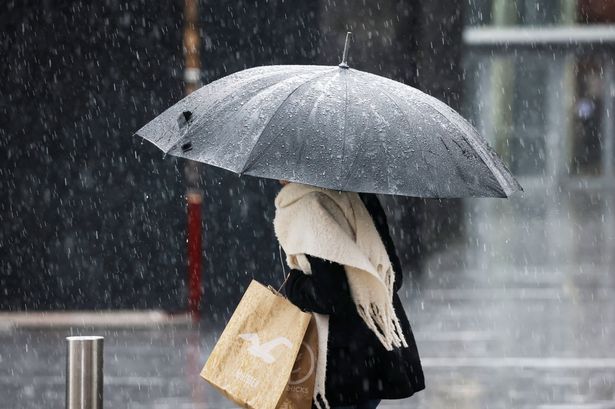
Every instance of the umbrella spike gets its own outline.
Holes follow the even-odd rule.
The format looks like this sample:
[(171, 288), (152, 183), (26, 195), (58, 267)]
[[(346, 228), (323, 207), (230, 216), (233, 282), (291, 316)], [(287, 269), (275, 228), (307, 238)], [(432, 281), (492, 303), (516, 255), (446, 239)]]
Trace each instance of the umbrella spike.
[(342, 61), (339, 65), (339, 67), (344, 68), (349, 68), (348, 64), (347, 63), (347, 58), (349, 45), (350, 37), (353, 34), (349, 31), (346, 35), (346, 38), (343, 52)]

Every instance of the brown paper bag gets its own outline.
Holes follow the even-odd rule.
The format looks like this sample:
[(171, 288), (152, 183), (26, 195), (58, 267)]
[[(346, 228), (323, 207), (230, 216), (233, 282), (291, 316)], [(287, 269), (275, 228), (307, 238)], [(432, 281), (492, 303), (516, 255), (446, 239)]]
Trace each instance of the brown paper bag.
[(244, 408), (263, 409), (275, 409), (289, 381), (294, 364), (311, 318), (310, 314), (303, 312), (286, 299), (253, 280), (249, 286), (219, 339), (201, 372), (201, 376), (229, 398)]
[(290, 378), (283, 394), (277, 406), (277, 409), (311, 409), (316, 375), (316, 367), (318, 355), (318, 335), (316, 325), (313, 318), (308, 327), (292, 370)]

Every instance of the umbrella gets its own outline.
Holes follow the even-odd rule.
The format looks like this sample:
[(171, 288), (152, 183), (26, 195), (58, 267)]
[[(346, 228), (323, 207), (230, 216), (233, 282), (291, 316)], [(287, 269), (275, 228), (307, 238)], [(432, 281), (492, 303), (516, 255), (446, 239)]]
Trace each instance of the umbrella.
[(348, 40), (347, 36), (342, 63), (337, 66), (295, 65), (264, 66), (244, 70), (213, 82), (197, 90), (169, 108), (138, 131), (138, 135), (153, 143), (166, 153), (226, 169), (237, 173), (266, 178), (287, 180), (336, 190), (424, 197), (450, 198), (455, 197), (507, 197), (521, 187), (489, 145), (464, 118), (444, 103), (410, 86), (379, 76), (351, 68), (346, 63)]

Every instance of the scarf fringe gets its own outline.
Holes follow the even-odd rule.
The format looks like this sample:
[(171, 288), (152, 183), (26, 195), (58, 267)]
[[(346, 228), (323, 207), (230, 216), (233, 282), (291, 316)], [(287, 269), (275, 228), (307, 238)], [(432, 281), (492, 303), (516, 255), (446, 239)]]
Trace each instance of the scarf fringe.
[(373, 302), (366, 305), (359, 301), (357, 304), (357, 312), (366, 324), (378, 338), (382, 344), (387, 350), (391, 350), (395, 347), (407, 347), (408, 345), (402, 330), (401, 325), (392, 305), (392, 295), (394, 291), (394, 272), (390, 267), (384, 277), (385, 285), (388, 291), (388, 295), (391, 297), (384, 306), (385, 310), (381, 312), (379, 305)]
[[(372, 303), (366, 309), (364, 305), (357, 305), (357, 311), (360, 316), (368, 327), (376, 336), (385, 348), (390, 351), (397, 347), (407, 347), (407, 343), (404, 336), (398, 319), (391, 308), (385, 315), (381, 314), (376, 304)], [(370, 313), (366, 312), (370, 309)]]
[[(314, 395), (313, 402), (314, 406), (318, 409), (331, 409), (329, 404), (324, 394), (318, 394)], [(319, 397), (320, 399), (322, 401), (319, 401)]]

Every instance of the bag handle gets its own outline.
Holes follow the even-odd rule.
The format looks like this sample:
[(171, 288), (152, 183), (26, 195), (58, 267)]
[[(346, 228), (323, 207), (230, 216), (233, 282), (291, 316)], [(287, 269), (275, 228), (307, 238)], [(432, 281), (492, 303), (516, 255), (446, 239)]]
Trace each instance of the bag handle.
[(282, 288), (286, 283), (288, 280), (290, 276), (290, 274), (286, 275), (284, 280), (283, 282), (278, 289), (277, 292), (279, 294)]
[(286, 275), (286, 270), (282, 256), (282, 250), (280, 245), (278, 245), (279, 250), (280, 260), (282, 268), (284, 280), (280, 286), (277, 291), (270, 285), (268, 287), (274, 292), (280, 296), (280, 292), (288, 280), (290, 276), (290, 273)]

